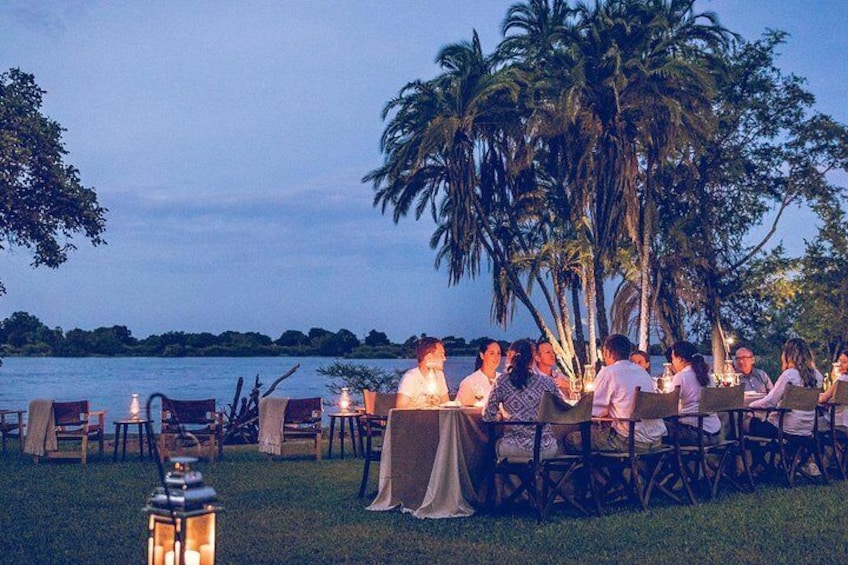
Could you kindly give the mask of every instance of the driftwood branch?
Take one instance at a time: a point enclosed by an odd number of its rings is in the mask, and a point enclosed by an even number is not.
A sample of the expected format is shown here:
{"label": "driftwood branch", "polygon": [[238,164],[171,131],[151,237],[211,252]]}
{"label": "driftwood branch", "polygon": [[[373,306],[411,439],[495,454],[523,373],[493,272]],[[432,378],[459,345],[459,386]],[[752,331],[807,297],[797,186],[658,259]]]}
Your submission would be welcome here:
{"label": "driftwood branch", "polygon": [[[228,413],[225,417],[224,430],[224,444],[252,444],[258,442],[258,415],[261,385],[258,374],[256,375],[254,384],[249,394],[242,398],[242,393],[244,381],[243,377],[239,377],[232,403],[229,406]],[[297,364],[275,380],[264,394],[261,394],[262,398],[269,396],[282,381],[290,377],[301,365]]]}

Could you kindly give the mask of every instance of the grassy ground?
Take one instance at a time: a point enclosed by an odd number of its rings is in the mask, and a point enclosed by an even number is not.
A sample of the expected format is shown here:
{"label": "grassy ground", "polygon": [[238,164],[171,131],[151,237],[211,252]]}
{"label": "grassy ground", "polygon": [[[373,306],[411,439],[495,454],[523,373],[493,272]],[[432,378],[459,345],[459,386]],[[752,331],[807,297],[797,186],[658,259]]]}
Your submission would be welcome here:
{"label": "grassy ground", "polygon": [[[366,502],[355,497],[363,463],[357,459],[313,461],[296,455],[284,460],[268,460],[252,447],[228,447],[225,461],[199,465],[207,483],[216,489],[226,510],[219,516],[218,537],[219,564],[310,563],[544,563],[574,562],[581,563],[846,563],[848,483],[838,482],[825,486],[802,485],[790,490],[778,484],[759,486],[756,494],[724,493],[719,500],[694,507],[673,506],[658,498],[656,507],[644,514],[631,506],[614,508],[604,518],[576,518],[556,511],[548,522],[540,525],[530,513],[488,514],[464,519],[420,521],[405,513],[365,511]],[[49,462],[35,465],[14,448],[0,459],[0,563],[143,563],[145,543],[145,521],[141,508],[158,480],[155,464],[131,458],[118,464],[92,457],[87,468],[73,462]]]}

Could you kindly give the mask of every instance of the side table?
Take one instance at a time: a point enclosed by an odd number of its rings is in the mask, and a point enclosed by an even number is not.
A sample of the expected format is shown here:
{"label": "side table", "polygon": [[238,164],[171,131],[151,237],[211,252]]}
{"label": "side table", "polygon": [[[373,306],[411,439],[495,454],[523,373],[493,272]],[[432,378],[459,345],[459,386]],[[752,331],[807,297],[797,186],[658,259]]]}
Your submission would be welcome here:
{"label": "side table", "polygon": [[356,412],[339,413],[329,414],[330,422],[328,458],[331,459],[333,454],[333,445],[336,420],[340,420],[339,434],[340,448],[340,458],[344,460],[345,454],[345,423],[347,423],[350,431],[350,443],[354,456],[357,456],[357,451],[355,437],[355,428],[354,423],[360,418],[360,413]]}
{"label": "side table", "polygon": [[139,452],[140,461],[144,459],[144,445],[146,436],[149,457],[153,457],[153,447],[152,443],[153,439],[147,432],[147,425],[151,421],[146,419],[124,419],[115,421],[115,439],[113,457],[113,462],[117,461],[118,453],[118,444],[121,443],[122,449],[121,461],[125,460],[128,430],[131,426],[136,425],[138,430]]}

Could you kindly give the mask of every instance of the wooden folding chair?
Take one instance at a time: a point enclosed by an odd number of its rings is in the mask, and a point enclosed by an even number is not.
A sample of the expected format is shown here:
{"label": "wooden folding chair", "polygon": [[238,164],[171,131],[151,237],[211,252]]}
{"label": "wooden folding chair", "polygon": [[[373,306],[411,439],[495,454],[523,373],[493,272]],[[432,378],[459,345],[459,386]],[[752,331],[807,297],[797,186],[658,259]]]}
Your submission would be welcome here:
{"label": "wooden folding chair", "polygon": [[[572,407],[557,396],[547,392],[543,396],[537,415],[537,428],[534,445],[534,457],[538,464],[537,472],[542,489],[538,505],[539,519],[544,520],[555,502],[560,498],[584,514],[590,513],[584,505],[586,501],[586,493],[590,497],[597,515],[603,515],[598,496],[593,469],[593,460],[591,444],[591,418],[594,395],[592,392],[584,394],[576,405]],[[552,458],[540,458],[539,454],[543,425],[577,426],[580,439],[580,449],[573,453],[564,452]],[[572,489],[566,489],[569,483]],[[588,494],[584,489],[588,485]]]}
{"label": "wooden folding chair", "polygon": [[[804,477],[812,481],[816,479],[799,468],[812,458],[821,472],[821,482],[828,483],[827,470],[824,466],[818,427],[818,395],[823,391],[819,388],[808,388],[788,384],[778,408],[747,408],[751,411],[778,412],[778,437],[770,437],[746,436],[746,447],[751,450],[752,444],[761,448],[771,455],[769,465],[781,471],[788,487],[792,487],[799,470]],[[809,433],[793,434],[785,431],[785,416],[792,411],[805,411],[814,413],[813,426]]]}
{"label": "wooden folding chair", "polygon": [[289,399],[286,405],[282,437],[283,442],[289,441],[293,439],[311,439],[314,444],[314,452],[316,460],[321,460],[322,423],[323,403],[321,397],[310,397],[312,398]]}
{"label": "wooden folding chair", "polygon": [[829,415],[829,421],[826,430],[821,434],[821,438],[830,448],[837,472],[842,479],[848,478],[848,470],[846,466],[848,462],[846,451],[848,447],[848,428],[836,424],[838,410],[848,410],[848,381],[837,380],[834,386],[835,390],[830,400],[823,408]]}
{"label": "wooden folding chair", "polygon": [[625,422],[628,426],[627,451],[594,451],[600,474],[606,485],[599,490],[611,501],[619,490],[636,500],[644,511],[648,509],[653,491],[657,489],[676,502],[681,503],[685,502],[683,495],[675,492],[675,485],[680,482],[690,504],[698,504],[684,470],[674,426],[670,427],[669,442],[649,451],[637,451],[635,443],[635,425],[643,420],[668,419],[674,421],[678,418],[679,386],[671,393],[657,393],[641,391],[641,387],[636,387],[631,418],[592,418],[596,422]]}
{"label": "wooden folding chair", "polygon": [[[88,452],[88,445],[90,440],[97,441],[99,446],[99,455],[102,459],[104,448],[105,411],[91,411],[87,400],[67,402],[53,402],[53,411],[56,430],[56,437],[59,442],[79,442],[80,446],[79,451],[69,451],[61,450],[46,454],[48,458],[79,458],[84,466],[87,462]],[[90,417],[95,417],[96,421],[92,422]]]}
{"label": "wooden folding chair", "polygon": [[372,463],[381,461],[383,438],[390,410],[397,406],[397,393],[378,393],[363,389],[363,396],[365,404],[365,412],[359,419],[360,442],[364,440],[364,445],[360,444],[361,450],[364,455],[364,466],[358,496],[363,497],[366,492],[370,469]]}
{"label": "wooden folding chair", "polygon": [[[741,457],[750,490],[755,490],[754,481],[747,460],[744,456],[743,422],[745,413],[744,402],[744,385],[727,387],[704,387],[702,390],[698,414],[686,414],[698,418],[698,445],[680,445],[684,466],[693,485],[702,486],[710,498],[715,498],[721,481],[729,483],[740,491],[745,490],[736,476],[735,464],[737,457]],[[727,425],[724,436],[716,443],[704,444],[704,419],[713,414],[723,415]],[[728,467],[732,467],[729,473]]]}
{"label": "wooden folding chair", "polygon": [[216,399],[182,400],[162,398],[161,433],[159,439],[159,452],[162,459],[173,454],[179,454],[185,450],[196,449],[197,455],[207,457],[210,462],[223,457],[223,413],[216,411]]}

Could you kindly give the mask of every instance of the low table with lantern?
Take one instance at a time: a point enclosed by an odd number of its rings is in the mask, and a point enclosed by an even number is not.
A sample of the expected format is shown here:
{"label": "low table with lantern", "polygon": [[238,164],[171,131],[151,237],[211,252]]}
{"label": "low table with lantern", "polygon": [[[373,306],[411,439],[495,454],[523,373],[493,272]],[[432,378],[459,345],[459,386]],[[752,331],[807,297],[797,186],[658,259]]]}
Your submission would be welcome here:
{"label": "low table with lantern", "polygon": [[120,443],[122,447],[122,453],[121,460],[125,460],[128,430],[133,425],[137,426],[139,447],[139,459],[143,461],[144,455],[144,444],[146,439],[148,450],[148,454],[152,459],[153,453],[153,439],[147,431],[147,425],[151,420],[136,418],[129,418],[115,421],[115,439],[113,457],[113,462],[117,461],[118,453],[118,444]]}
{"label": "low table with lantern", "polygon": [[329,414],[330,422],[328,456],[331,460],[333,453],[333,445],[335,433],[336,420],[340,420],[339,432],[338,434],[340,446],[340,458],[345,459],[345,438],[346,434],[345,427],[345,423],[348,424],[350,435],[350,443],[354,456],[357,456],[357,452],[355,436],[356,423],[361,415],[359,412],[341,412]]}

